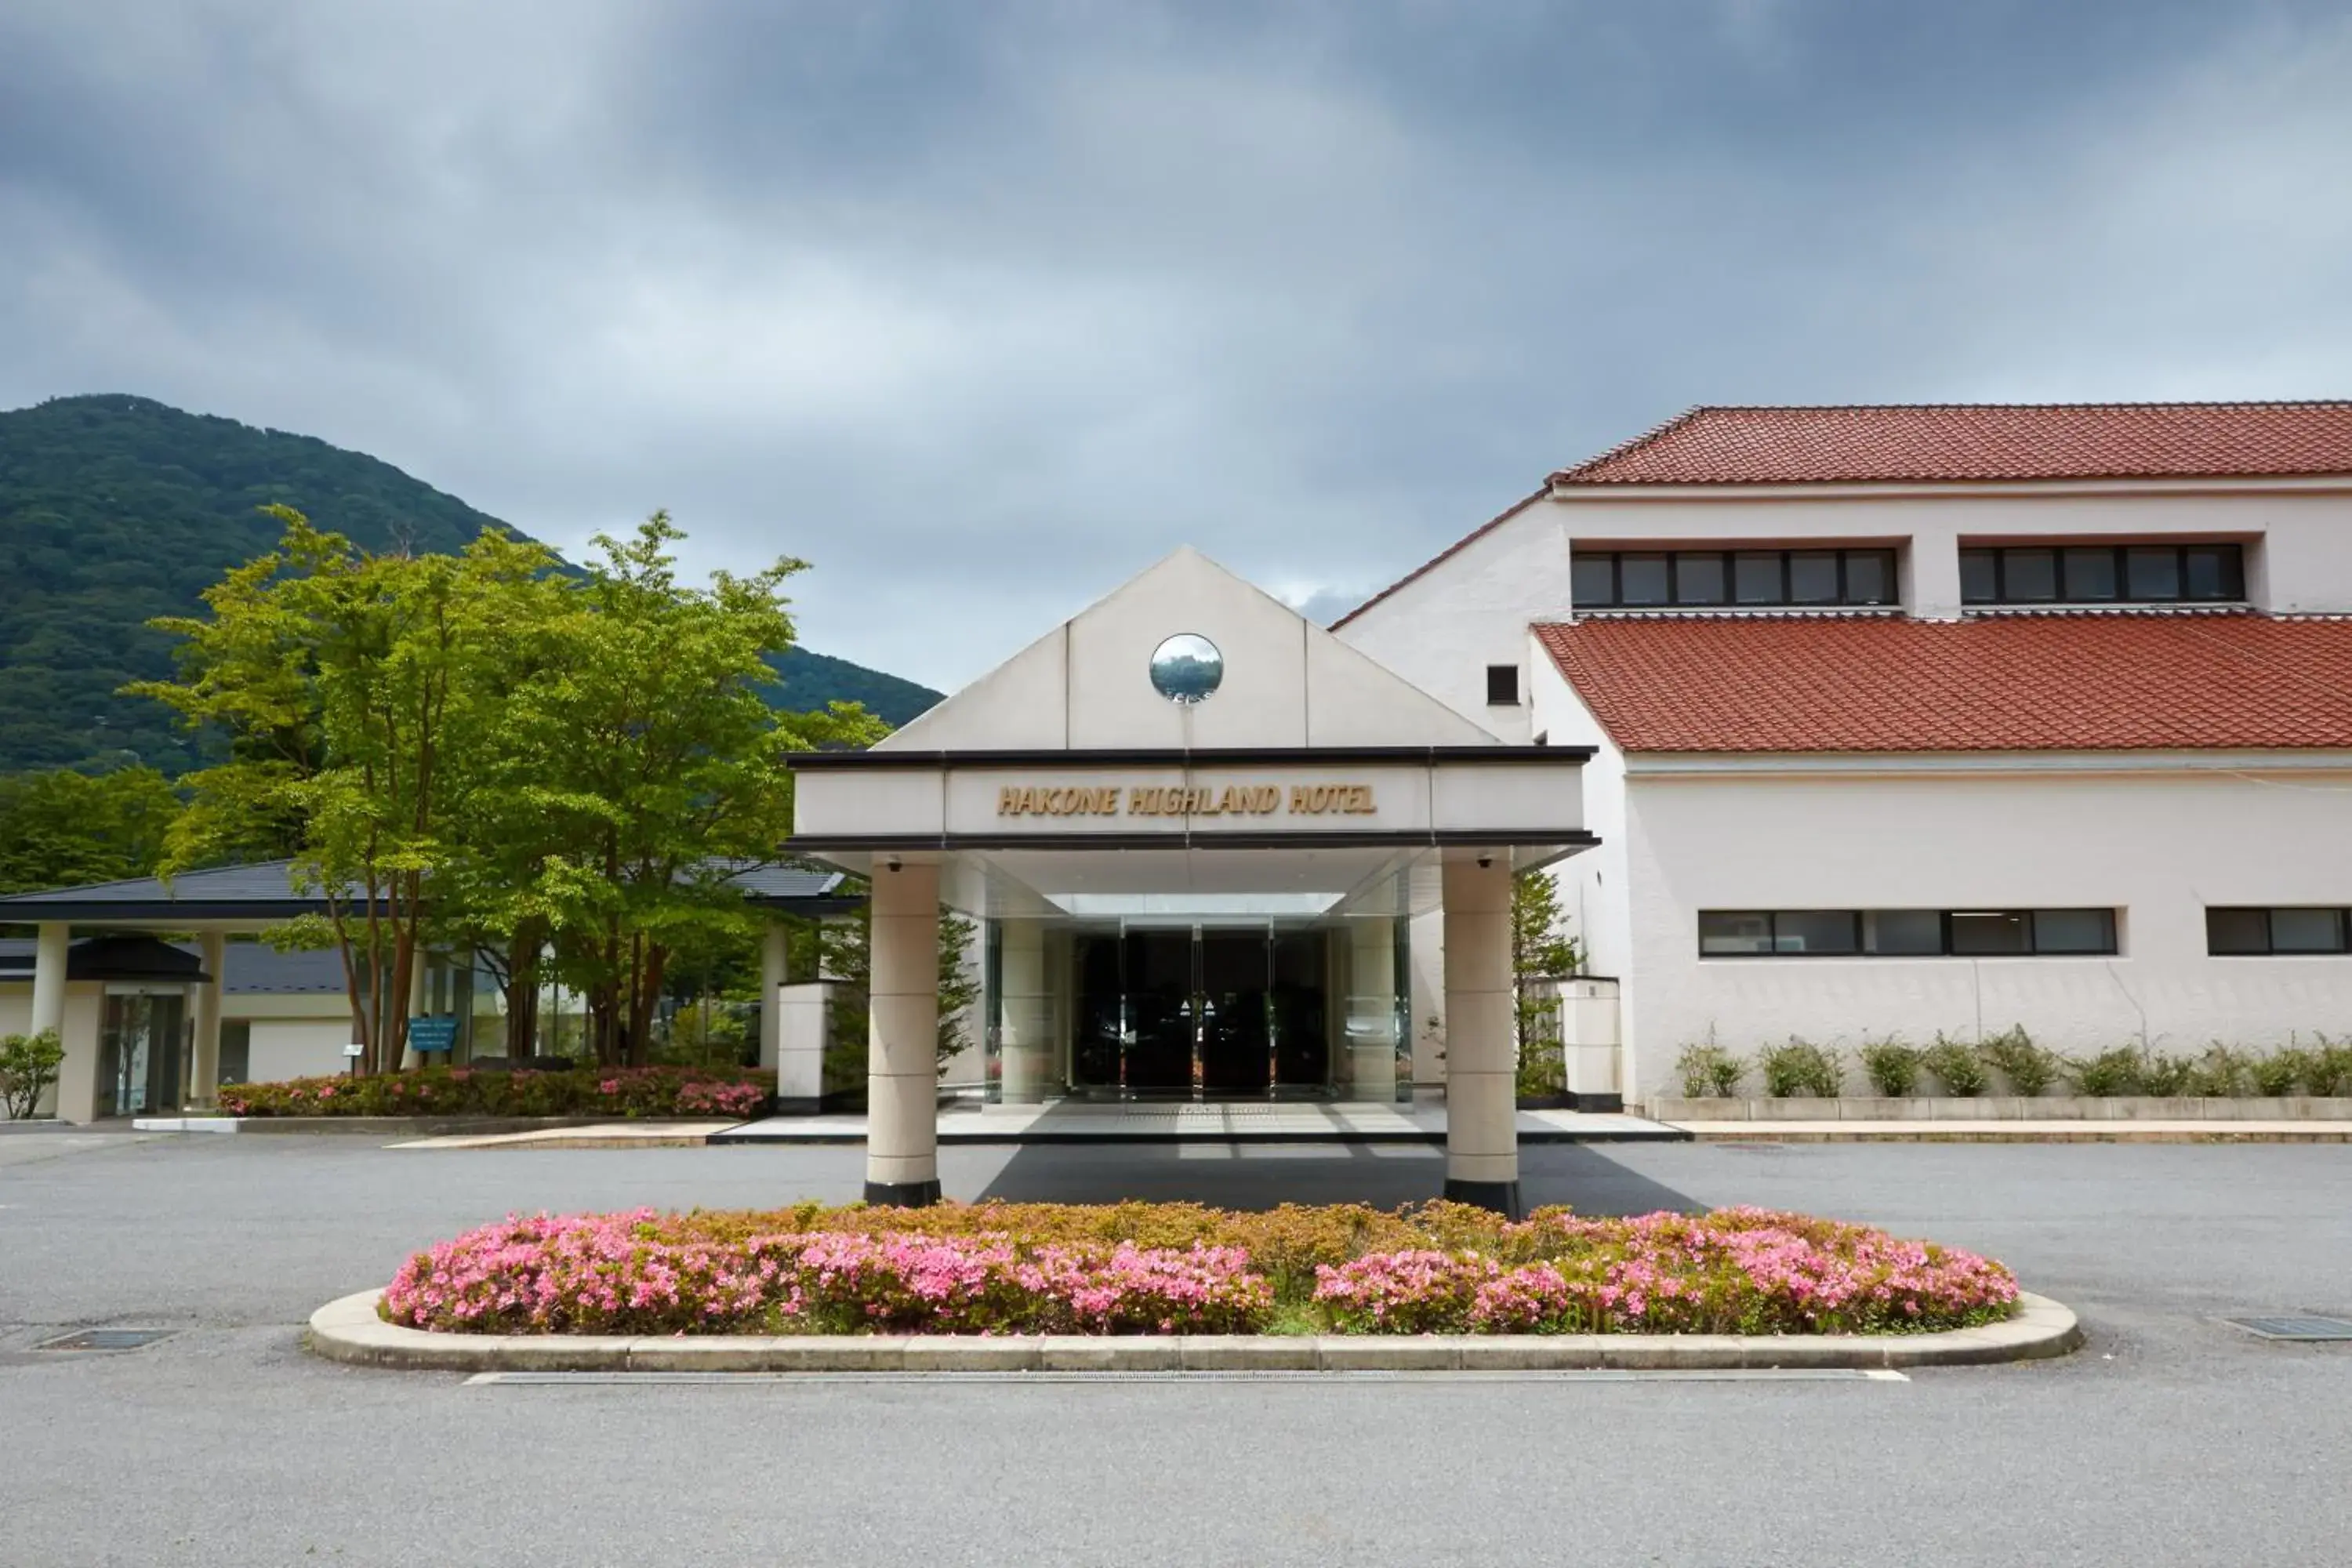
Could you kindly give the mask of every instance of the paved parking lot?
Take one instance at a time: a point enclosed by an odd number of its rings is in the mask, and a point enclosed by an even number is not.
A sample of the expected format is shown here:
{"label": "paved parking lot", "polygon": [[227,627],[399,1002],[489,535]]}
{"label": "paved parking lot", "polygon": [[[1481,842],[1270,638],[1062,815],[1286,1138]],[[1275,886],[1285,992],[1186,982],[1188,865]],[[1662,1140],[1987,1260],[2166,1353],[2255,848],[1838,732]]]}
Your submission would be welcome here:
{"label": "paved parking lot", "polygon": [[[301,1355],[297,1325],[320,1300],[382,1280],[412,1247],[511,1209],[764,1205],[856,1195],[861,1155],[847,1147],[396,1152],[352,1137],[180,1137],[0,1134],[0,1563],[2340,1563],[2352,1557],[2352,1347],[2265,1344],[2216,1321],[2234,1312],[2352,1311],[2352,1148],[2335,1146],[1676,1145],[1528,1150],[1528,1196],[1599,1212],[1750,1202],[1852,1216],[1989,1251],[2083,1313],[2092,1342],[2066,1363],[1920,1373],[1909,1383],[1420,1379],[904,1381],[468,1386],[457,1376],[343,1370]],[[953,1196],[1407,1200],[1436,1190],[1440,1162],[1413,1149],[949,1149],[942,1175]],[[173,1327],[172,1339],[127,1354],[74,1355],[30,1348],[64,1329],[106,1323]]]}

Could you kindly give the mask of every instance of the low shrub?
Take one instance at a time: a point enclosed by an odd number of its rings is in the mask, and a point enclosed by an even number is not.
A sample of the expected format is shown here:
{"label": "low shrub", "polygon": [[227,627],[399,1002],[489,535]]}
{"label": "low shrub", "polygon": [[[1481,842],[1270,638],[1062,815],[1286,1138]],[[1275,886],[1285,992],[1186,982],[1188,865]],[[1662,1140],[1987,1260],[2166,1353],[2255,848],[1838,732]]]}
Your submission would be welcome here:
{"label": "low shrub", "polygon": [[2290,1047],[2250,1058],[2247,1063],[2247,1077],[2256,1095],[2271,1098],[2284,1098],[2296,1095],[2309,1073],[2310,1061],[2307,1054],[2299,1047]]}
{"label": "low shrub", "polygon": [[1777,1099],[1800,1097],[1837,1098],[1842,1086],[1843,1071],[1837,1053],[1792,1036],[1785,1044],[1763,1048],[1759,1054],[1759,1067],[1768,1096]]}
{"label": "low shrub", "polygon": [[1751,1208],[1588,1220],[1554,1208],[1518,1221],[1446,1203],[1387,1213],[1353,1205],[1251,1214],[1137,1203],[1113,1205],[945,1205],[920,1210],[802,1207],[766,1213],[509,1217],[413,1256],[385,1291],[381,1313],[394,1323],[446,1331],[519,1333],[1066,1332],[1097,1334],[1288,1331],[1384,1332],[1825,1332],[1928,1331],[1996,1321],[2012,1310],[2017,1283],[1998,1262],[1837,1222]]}
{"label": "low shrub", "polygon": [[622,1118],[694,1116],[746,1118],[758,1114],[773,1091],[772,1075],[655,1066],[637,1068],[580,1068],[560,1071],[493,1071],[462,1068],[427,1068],[362,1077],[331,1077],[222,1086],[218,1101],[225,1113],[246,1117],[312,1116],[591,1116]]}
{"label": "low shrub", "polygon": [[2066,1070],[2082,1094],[2096,1098],[2126,1096],[2145,1093],[2145,1058],[2137,1047],[2123,1047],[2110,1049],[2087,1058],[2069,1058]]}
{"label": "low shrub", "polygon": [[1922,1066],[1922,1052],[1894,1036],[1878,1041],[1865,1037],[1857,1053],[1865,1073],[1876,1093],[1886,1098],[1909,1098],[1916,1092]]}
{"label": "low shrub", "polygon": [[1745,1060],[1711,1041],[1684,1046],[1675,1066],[1686,1098],[1737,1098],[1748,1070]]}
{"label": "low shrub", "polygon": [[1990,1083],[1981,1055],[1966,1042],[1952,1039],[1939,1032],[1934,1043],[1923,1051],[1923,1066],[1940,1084],[1947,1096],[1973,1099],[1984,1094]]}
{"label": "low shrub", "polygon": [[2201,1093],[2199,1086],[2204,1079],[2204,1065],[2200,1058],[2185,1055],[2147,1052],[2140,1057],[2137,1086],[2133,1092],[2164,1098],[2176,1098]]}
{"label": "low shrub", "polygon": [[0,1114],[16,1121],[33,1118],[46,1091],[55,1083],[65,1054],[57,1030],[46,1030],[32,1034],[12,1034],[0,1038]]}
{"label": "low shrub", "polygon": [[2352,1037],[2340,1042],[2331,1041],[2326,1035],[2315,1035],[2315,1045],[2306,1053],[2304,1068],[2304,1080],[2306,1092],[2316,1097],[2352,1095]]}
{"label": "low shrub", "polygon": [[1985,1063],[2002,1077],[2017,1095],[2029,1098],[2043,1095],[2063,1075],[2063,1062],[2057,1053],[2037,1044],[2021,1024],[1983,1039],[1977,1049]]}

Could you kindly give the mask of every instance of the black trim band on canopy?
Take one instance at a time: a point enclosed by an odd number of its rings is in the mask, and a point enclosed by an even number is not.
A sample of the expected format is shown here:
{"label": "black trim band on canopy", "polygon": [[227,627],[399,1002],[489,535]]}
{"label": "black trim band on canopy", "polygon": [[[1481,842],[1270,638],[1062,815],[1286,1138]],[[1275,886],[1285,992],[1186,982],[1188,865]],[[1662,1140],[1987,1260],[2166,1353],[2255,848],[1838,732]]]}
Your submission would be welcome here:
{"label": "black trim band on canopy", "polygon": [[1599,846],[1601,838],[1586,830],[1550,828],[1463,830],[1315,831],[1222,832],[1181,830],[1157,834],[1101,833],[808,835],[791,837],[784,847],[795,852],[1007,850],[1027,848],[1129,850],[1148,849],[1260,849],[1555,846],[1580,849]]}
{"label": "black trim band on canopy", "polygon": [[1034,767],[1215,767],[1445,763],[1489,764],[1540,763],[1580,765],[1596,753],[1590,746],[1388,746],[1179,749],[1007,749],[1003,750],[817,752],[788,755],[787,766],[795,771],[874,769],[929,770],[933,769]]}

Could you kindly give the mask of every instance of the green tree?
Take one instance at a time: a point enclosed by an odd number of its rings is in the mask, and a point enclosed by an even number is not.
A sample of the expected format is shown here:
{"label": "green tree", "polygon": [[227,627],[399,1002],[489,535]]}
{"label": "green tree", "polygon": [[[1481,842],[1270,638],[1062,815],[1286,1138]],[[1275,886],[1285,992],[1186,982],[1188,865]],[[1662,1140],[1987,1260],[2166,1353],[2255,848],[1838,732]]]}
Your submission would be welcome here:
{"label": "green tree", "polygon": [[[869,1050],[867,1002],[870,976],[870,905],[861,905],[854,918],[824,923],[820,933],[820,973],[844,983],[845,994],[837,998],[833,1019],[834,1047],[828,1051],[827,1077],[862,1088]],[[936,1064],[941,1068],[974,1043],[974,1010],[982,996],[982,984],[968,961],[980,925],[943,905],[940,909],[937,952],[939,1010],[935,1042]]]}
{"label": "green tree", "polygon": [[778,713],[761,696],[773,659],[795,637],[783,587],[806,563],[787,558],[749,576],[717,572],[705,588],[679,582],[673,548],[684,535],[659,511],[625,541],[598,536],[599,559],[564,586],[564,605],[541,626],[541,645],[509,695],[502,733],[502,778],[480,820],[521,825],[480,848],[481,885],[500,887],[509,910],[484,921],[491,930],[522,931],[524,916],[545,921],[558,973],[587,999],[592,1047],[602,1063],[645,1062],[667,966],[683,949],[739,939],[755,919],[729,879],[743,867],[772,860],[791,826],[791,753],[869,744],[887,731],[863,710],[839,702],[817,713]]}
{"label": "green tree", "polygon": [[179,796],[161,773],[151,768],[136,767],[94,775],[61,770],[25,773],[0,778],[0,893],[16,893],[152,875],[163,862],[168,832],[182,808]]}
{"label": "green tree", "polygon": [[283,506],[268,509],[285,529],[280,547],[236,569],[205,595],[210,616],[157,622],[182,638],[180,681],[142,682],[132,689],[174,708],[192,727],[214,727],[231,737],[231,759],[184,778],[194,798],[168,835],[167,872],[235,855],[260,836],[291,835],[297,879],[321,896],[327,912],[280,932],[282,939],[338,949],[365,1071],[396,1069],[405,1044],[407,1007],[436,883],[460,852],[460,824],[506,740],[508,696],[517,678],[516,649],[526,647],[557,558],[542,547],[486,531],[459,555],[371,553]]}

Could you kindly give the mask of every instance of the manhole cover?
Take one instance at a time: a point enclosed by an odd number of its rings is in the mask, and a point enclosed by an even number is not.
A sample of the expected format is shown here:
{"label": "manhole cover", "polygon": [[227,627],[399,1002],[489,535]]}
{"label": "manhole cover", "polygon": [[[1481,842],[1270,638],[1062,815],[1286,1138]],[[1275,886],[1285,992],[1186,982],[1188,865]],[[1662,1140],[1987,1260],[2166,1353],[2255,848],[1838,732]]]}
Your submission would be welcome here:
{"label": "manhole cover", "polygon": [[148,1328],[100,1328],[79,1331],[40,1342],[36,1348],[46,1351],[121,1351],[137,1349],[171,1336],[177,1331]]}
{"label": "manhole cover", "polygon": [[2352,1341],[2352,1321],[2319,1316],[2232,1317],[2223,1321],[2266,1339],[2292,1341]]}

